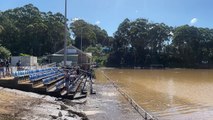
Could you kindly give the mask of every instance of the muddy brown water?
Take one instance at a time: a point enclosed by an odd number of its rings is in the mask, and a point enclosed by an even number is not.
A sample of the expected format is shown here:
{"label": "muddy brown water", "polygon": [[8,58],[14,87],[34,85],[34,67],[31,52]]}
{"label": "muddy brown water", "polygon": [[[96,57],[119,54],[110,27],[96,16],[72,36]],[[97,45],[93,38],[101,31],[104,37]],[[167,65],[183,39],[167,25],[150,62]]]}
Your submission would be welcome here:
{"label": "muddy brown water", "polygon": [[202,70],[180,69],[156,70],[148,70],[118,69],[100,69],[96,71],[96,75],[99,82],[104,81],[105,79],[101,71],[102,71],[109,77],[114,81],[127,93],[141,106],[148,111],[161,120],[213,120],[213,70]]}

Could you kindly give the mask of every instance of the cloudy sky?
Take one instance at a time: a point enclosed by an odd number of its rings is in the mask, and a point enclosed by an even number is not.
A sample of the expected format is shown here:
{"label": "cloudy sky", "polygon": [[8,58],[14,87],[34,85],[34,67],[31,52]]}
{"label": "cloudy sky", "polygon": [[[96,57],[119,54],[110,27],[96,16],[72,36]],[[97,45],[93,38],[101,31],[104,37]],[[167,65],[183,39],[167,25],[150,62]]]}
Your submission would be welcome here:
{"label": "cloudy sky", "polygon": [[[186,24],[201,27],[206,27],[213,28],[213,9],[212,4],[213,6],[213,0],[68,0],[68,17],[71,21],[71,19],[81,18],[92,24],[96,24],[103,28],[107,31],[109,35],[113,35],[113,34],[117,29],[119,24],[126,18],[133,20],[137,18],[145,18],[153,22],[163,22],[171,26],[177,26]],[[0,0],[0,10],[2,11],[13,8],[18,7],[31,3],[37,7],[42,11],[48,12],[46,11],[59,12],[64,13],[64,0]]]}

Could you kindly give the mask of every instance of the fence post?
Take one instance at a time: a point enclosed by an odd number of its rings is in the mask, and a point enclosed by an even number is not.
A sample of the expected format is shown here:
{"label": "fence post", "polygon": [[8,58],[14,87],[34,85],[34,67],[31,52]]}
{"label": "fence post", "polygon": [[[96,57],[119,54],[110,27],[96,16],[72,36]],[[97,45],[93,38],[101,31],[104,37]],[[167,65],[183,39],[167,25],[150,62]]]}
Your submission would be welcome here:
{"label": "fence post", "polygon": [[145,111],[145,120],[147,120],[147,113]]}

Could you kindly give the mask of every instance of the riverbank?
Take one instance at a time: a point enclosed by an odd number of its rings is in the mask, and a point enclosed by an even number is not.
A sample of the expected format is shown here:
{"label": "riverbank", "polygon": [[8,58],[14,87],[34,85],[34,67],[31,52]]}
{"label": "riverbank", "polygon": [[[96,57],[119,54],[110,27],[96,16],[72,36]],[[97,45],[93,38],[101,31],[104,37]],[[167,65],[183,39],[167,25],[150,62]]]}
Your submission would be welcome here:
{"label": "riverbank", "polygon": [[66,120],[86,120],[88,119],[85,114],[81,112],[77,109],[73,107],[77,103],[71,102],[73,101],[67,102],[61,101],[54,97],[52,97],[44,95],[40,95],[35,93],[25,92],[18,90],[11,89],[5,88],[0,87],[0,120],[41,120],[61,119]]}
{"label": "riverbank", "polygon": [[47,95],[42,95],[30,92],[24,92],[19,90],[11,89],[0,87],[0,120],[29,120],[27,119],[34,120],[50,120],[54,119],[59,120],[88,120],[86,119],[95,120],[133,120],[131,119],[138,120],[144,120],[137,112],[126,100],[114,87],[109,81],[101,81],[97,80],[93,86],[96,91],[96,95],[88,95],[88,97],[83,99],[77,100],[60,99],[55,97],[51,97]]}

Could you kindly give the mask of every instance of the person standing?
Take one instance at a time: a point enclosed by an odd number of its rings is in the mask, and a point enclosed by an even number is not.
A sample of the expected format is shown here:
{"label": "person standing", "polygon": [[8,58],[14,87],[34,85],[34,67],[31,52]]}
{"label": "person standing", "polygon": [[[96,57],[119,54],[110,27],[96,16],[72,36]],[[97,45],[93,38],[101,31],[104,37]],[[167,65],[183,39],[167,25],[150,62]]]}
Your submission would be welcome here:
{"label": "person standing", "polygon": [[10,75],[9,66],[10,64],[8,60],[5,61],[6,71],[6,75]]}
{"label": "person standing", "polygon": [[69,90],[70,80],[70,75],[68,70],[65,70],[65,84],[67,91]]}
{"label": "person standing", "polygon": [[5,77],[4,74],[4,64],[3,60],[0,60],[0,77]]}
{"label": "person standing", "polygon": [[21,63],[20,59],[16,64],[17,68],[17,70],[20,70]]}

